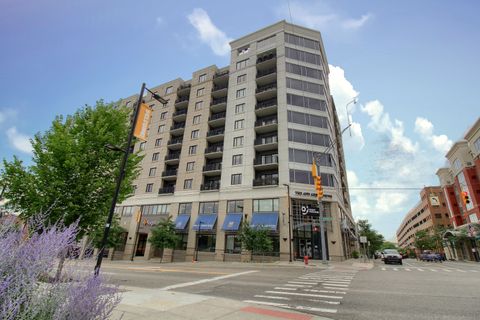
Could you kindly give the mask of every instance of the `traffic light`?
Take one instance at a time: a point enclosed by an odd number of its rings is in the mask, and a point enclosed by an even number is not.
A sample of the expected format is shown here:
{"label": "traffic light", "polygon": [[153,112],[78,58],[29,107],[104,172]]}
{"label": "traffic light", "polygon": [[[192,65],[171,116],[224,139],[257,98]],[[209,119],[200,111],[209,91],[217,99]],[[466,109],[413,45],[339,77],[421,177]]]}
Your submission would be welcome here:
{"label": "traffic light", "polygon": [[323,196],[323,188],[321,182],[321,176],[316,176],[315,179],[315,187],[318,200],[319,198],[320,200]]}
{"label": "traffic light", "polygon": [[464,204],[465,205],[470,203],[470,201],[469,197],[468,192],[464,191],[462,193],[462,200]]}

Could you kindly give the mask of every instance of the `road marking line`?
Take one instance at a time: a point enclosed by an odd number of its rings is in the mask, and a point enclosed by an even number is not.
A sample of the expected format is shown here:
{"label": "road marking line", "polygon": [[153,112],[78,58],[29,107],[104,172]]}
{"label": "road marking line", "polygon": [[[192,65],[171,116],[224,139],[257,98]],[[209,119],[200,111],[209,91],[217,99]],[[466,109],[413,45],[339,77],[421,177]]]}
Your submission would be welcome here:
{"label": "road marking line", "polygon": [[386,271],[386,268],[384,267],[381,268],[382,271]]}
{"label": "road marking line", "polygon": [[111,266],[107,265],[104,268],[112,269],[116,269],[130,271],[154,272],[156,273],[161,272],[165,272],[186,273],[200,274],[221,275],[227,275],[229,274],[225,272],[201,271],[189,269],[172,269],[156,267],[153,268],[149,267],[135,267]]}
{"label": "road marking line", "polygon": [[336,287],[348,287],[349,285],[344,284],[340,284],[334,283],[325,282],[324,285],[326,285]]}
{"label": "road marking line", "polygon": [[273,296],[261,295],[256,295],[253,297],[259,298],[263,298],[279,300],[290,300],[290,298],[286,297]]}
{"label": "road marking line", "polygon": [[399,271],[398,268],[393,268],[394,271]]}
{"label": "road marking line", "polygon": [[475,273],[479,271],[476,270],[469,270],[467,271],[474,272],[475,272]]}
{"label": "road marking line", "polygon": [[201,284],[225,279],[244,275],[252,273],[259,272],[256,270],[252,270],[248,271],[221,276],[205,279],[194,281],[168,286],[161,288],[160,289],[160,290],[165,291],[173,289],[179,288]]}
{"label": "road marking line", "polygon": [[445,271],[446,272],[452,272],[452,270],[446,269],[442,269],[444,268],[440,269],[441,270]]}
{"label": "road marking line", "polygon": [[278,287],[273,288],[276,290],[289,290],[293,291],[298,289],[296,288],[292,288]]}
{"label": "road marking line", "polygon": [[309,282],[293,281],[288,281],[288,283],[301,284],[305,284],[309,285],[307,284],[311,284],[315,285],[319,283],[317,282]]}
{"label": "road marking line", "polygon": [[411,269],[407,268],[404,269],[407,271],[411,271]]}
{"label": "road marking line", "polygon": [[453,269],[459,272],[466,273],[467,271],[459,269]]}
{"label": "road marking line", "polygon": [[273,306],[287,309],[298,310],[313,311],[327,313],[337,313],[337,309],[316,308],[311,307],[299,306],[291,306],[286,304],[257,301],[249,300],[245,300],[242,302],[256,304]]}
{"label": "road marking line", "polygon": [[334,287],[330,287],[324,286],[325,289],[341,290],[349,290],[349,288],[344,288]]}
{"label": "road marking line", "polygon": [[339,296],[324,295],[314,294],[305,293],[293,292],[289,292],[271,291],[265,291],[265,293],[277,294],[290,295],[302,296],[309,297],[327,298],[336,299],[343,299],[343,297]]}
{"label": "road marking line", "polygon": [[342,294],[346,294],[346,292],[338,291],[321,290],[313,289],[304,289],[304,291],[309,292],[325,293]]}
{"label": "road marking line", "polygon": [[435,269],[428,269],[433,272],[437,272],[437,270]]}
{"label": "road marking line", "polygon": [[424,270],[420,268],[417,268],[418,271],[424,272]]}
{"label": "road marking line", "polygon": [[311,299],[307,299],[307,301],[319,303],[331,304],[335,305],[339,305],[341,303],[338,301],[331,301],[323,300]]}
{"label": "road marking line", "polygon": [[298,287],[303,288],[305,287],[309,288],[307,287],[312,287],[311,285],[307,285],[293,284],[286,284],[283,286],[292,287]]}
{"label": "road marking line", "polygon": [[348,284],[352,282],[350,280],[346,281],[342,280],[328,279],[324,279],[320,282],[332,282],[337,283]]}

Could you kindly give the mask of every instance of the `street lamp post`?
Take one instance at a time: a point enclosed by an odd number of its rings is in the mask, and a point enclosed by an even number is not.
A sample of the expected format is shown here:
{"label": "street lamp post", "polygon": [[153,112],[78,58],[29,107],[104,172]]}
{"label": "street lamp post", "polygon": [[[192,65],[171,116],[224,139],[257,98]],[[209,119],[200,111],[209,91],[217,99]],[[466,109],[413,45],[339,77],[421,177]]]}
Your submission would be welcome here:
{"label": "street lamp post", "polygon": [[196,263],[198,260],[199,242],[199,234],[198,234],[201,230],[201,226],[202,222],[200,219],[199,224],[199,225],[196,237],[196,241],[195,258]]}
{"label": "street lamp post", "polygon": [[289,184],[282,184],[287,187],[287,196],[288,206],[287,204],[288,210],[288,218],[289,236],[289,262],[292,262],[292,233],[291,218],[290,205],[291,207],[290,198],[290,193]]}

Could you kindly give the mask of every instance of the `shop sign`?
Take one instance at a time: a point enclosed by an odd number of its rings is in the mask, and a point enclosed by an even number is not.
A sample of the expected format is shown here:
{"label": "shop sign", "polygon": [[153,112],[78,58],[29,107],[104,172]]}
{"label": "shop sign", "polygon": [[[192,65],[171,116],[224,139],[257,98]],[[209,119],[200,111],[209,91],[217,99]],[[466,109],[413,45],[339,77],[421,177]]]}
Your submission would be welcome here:
{"label": "shop sign", "polygon": [[318,215],[319,213],[319,212],[318,208],[313,208],[309,206],[305,206],[305,205],[301,207],[301,211],[302,215]]}

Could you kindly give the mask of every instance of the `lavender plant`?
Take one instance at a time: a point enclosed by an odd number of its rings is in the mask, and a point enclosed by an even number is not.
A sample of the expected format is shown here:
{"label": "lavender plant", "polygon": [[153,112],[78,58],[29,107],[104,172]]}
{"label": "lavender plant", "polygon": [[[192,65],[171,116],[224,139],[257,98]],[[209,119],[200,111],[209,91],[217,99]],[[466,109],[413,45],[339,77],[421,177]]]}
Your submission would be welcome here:
{"label": "lavender plant", "polygon": [[87,271],[79,264],[67,263],[63,269],[61,277],[55,277],[58,262],[75,243],[78,227],[75,223],[67,227],[59,223],[51,226],[44,226],[34,221],[23,227],[11,220],[0,223],[0,319],[53,319],[57,320],[70,319],[76,320],[103,319],[109,318],[113,309],[120,301],[118,287],[107,284],[104,278],[100,276],[95,277],[91,268]]}

